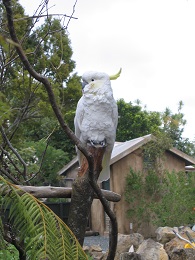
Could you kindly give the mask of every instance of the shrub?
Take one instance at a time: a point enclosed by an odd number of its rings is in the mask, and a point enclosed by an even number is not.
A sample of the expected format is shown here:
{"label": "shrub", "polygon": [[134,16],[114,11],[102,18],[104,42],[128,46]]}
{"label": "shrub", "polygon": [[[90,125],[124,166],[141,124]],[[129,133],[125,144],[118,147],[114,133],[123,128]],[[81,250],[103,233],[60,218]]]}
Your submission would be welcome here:
{"label": "shrub", "polygon": [[159,175],[154,171],[149,171],[146,173],[136,172],[131,169],[129,174],[126,179],[125,197],[127,202],[129,203],[129,209],[127,213],[128,217],[137,222],[138,222],[138,226],[142,221],[151,221],[158,226],[177,226],[184,225],[193,224],[195,217],[195,210],[194,212],[195,203],[194,199],[195,195],[195,174],[194,172],[186,174],[185,172],[164,172],[164,174]]}

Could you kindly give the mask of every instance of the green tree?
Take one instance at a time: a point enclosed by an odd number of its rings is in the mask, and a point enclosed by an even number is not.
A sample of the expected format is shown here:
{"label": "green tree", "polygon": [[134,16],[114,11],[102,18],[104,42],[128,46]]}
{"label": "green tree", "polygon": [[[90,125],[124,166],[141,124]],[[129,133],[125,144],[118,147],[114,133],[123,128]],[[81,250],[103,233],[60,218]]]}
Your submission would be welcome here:
{"label": "green tree", "polygon": [[149,134],[153,134],[159,138],[163,138],[165,143],[169,143],[173,146],[186,153],[192,156],[195,156],[195,147],[194,142],[190,142],[188,138],[183,138],[182,136],[186,122],[184,118],[184,114],[182,113],[183,103],[184,102],[180,101],[177,113],[173,113],[170,109],[166,108],[164,112],[148,111],[139,104],[141,104],[140,100],[136,100],[135,106],[132,102],[126,103],[123,99],[117,100],[119,116],[117,131],[116,140],[119,141],[124,141],[140,137],[141,136]]}
{"label": "green tree", "polygon": [[[14,174],[20,182],[26,180],[30,173],[21,174],[21,169],[25,164],[19,160],[21,167],[16,167],[11,169],[6,154],[10,154],[10,160],[13,156],[13,148],[18,154],[28,147],[29,143],[34,143],[33,148],[39,150],[36,154],[38,160],[33,162],[38,170],[42,156],[40,146],[42,143],[42,151],[44,151],[44,146],[41,140],[48,140],[50,145],[46,149],[53,149],[53,154],[51,159],[54,163],[52,168],[49,160],[45,160],[40,174],[35,174],[38,180],[45,182],[45,179],[51,179],[54,184],[58,180],[50,176],[55,176],[60,167],[70,161],[75,153],[75,148],[73,144],[60,128],[49,103],[47,94],[40,83],[36,82],[24,67],[15,50],[15,45],[4,40],[8,37],[6,18],[3,6],[1,6],[2,17],[1,24],[2,43],[0,51],[1,57],[0,61],[1,65],[0,91],[1,116],[0,121],[3,128],[3,133],[0,138],[2,150],[0,161],[1,165],[4,169],[4,174],[14,170]],[[38,27],[34,27],[36,20],[24,15],[24,10],[17,0],[12,1],[14,16],[16,33],[29,60],[34,68],[40,73],[48,77],[52,83],[53,90],[59,107],[60,107],[68,124],[73,130],[73,122],[76,105],[81,95],[81,90],[80,77],[76,74],[70,75],[75,67],[75,62],[71,59],[72,53],[71,44],[66,32],[58,19],[54,19],[49,16],[42,25]],[[8,140],[12,144],[12,150],[7,144]],[[60,150],[63,156],[58,156]],[[42,170],[47,167],[47,172]],[[46,159],[49,151],[46,151]],[[37,177],[42,175],[42,179]]]}
{"label": "green tree", "polygon": [[173,145],[173,146],[186,153],[193,156],[195,155],[195,147],[193,142],[190,142],[188,138],[184,138],[182,137],[186,123],[186,121],[184,118],[184,114],[182,113],[182,109],[184,105],[182,101],[179,101],[177,113],[172,113],[172,111],[168,108],[166,108],[164,112],[161,113],[162,127],[163,132],[164,132],[172,139]]}
{"label": "green tree", "polygon": [[150,112],[141,109],[143,108],[139,105],[133,105],[131,102],[127,103],[122,99],[121,99],[117,101],[119,117],[116,139],[118,141],[124,141],[136,138],[145,135],[149,134],[154,133],[159,130],[160,124],[161,126],[160,113],[158,112]]}

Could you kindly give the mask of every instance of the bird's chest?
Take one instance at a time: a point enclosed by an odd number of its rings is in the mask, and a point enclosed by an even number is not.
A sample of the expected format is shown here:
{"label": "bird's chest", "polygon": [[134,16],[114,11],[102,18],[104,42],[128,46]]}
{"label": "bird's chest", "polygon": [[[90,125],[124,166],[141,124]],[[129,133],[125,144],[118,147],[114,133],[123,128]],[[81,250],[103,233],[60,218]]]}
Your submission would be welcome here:
{"label": "bird's chest", "polygon": [[112,112],[113,108],[112,109],[113,103],[109,99],[104,96],[94,95],[90,95],[90,97],[86,97],[84,100],[84,104],[85,116],[87,118],[96,118],[97,121],[99,118],[103,118],[102,119],[108,116],[109,117]]}

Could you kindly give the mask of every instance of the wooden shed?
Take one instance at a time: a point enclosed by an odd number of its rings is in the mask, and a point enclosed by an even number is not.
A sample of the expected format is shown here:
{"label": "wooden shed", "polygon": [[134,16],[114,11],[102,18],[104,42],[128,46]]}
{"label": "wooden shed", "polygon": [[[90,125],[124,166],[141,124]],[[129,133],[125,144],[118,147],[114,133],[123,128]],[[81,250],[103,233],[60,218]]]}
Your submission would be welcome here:
{"label": "wooden shed", "polygon": [[[112,154],[110,166],[111,170],[110,180],[106,181],[101,184],[103,189],[107,189],[117,193],[121,195],[121,201],[116,203],[111,202],[111,206],[115,213],[117,218],[118,224],[118,229],[119,233],[125,234],[129,234],[130,230],[130,221],[127,217],[126,213],[129,207],[126,201],[124,196],[125,184],[125,180],[131,168],[135,171],[143,171],[144,163],[143,152],[143,146],[154,139],[154,136],[150,135],[145,136],[141,137],[121,143],[116,141]],[[163,166],[165,170],[171,171],[173,170],[177,172],[181,171],[185,171],[185,167],[191,165],[195,165],[195,159],[182,152],[175,148],[172,148],[164,152]],[[96,231],[102,234],[108,233],[109,229],[109,222],[107,217],[105,213],[99,200],[95,199],[93,202],[91,210],[91,221],[90,219],[91,226],[91,230]],[[61,169],[58,174],[66,176],[67,180],[74,180],[76,177],[78,169],[78,161],[76,157],[72,161]],[[144,235],[154,231],[149,227],[144,226],[141,230],[134,230],[135,232],[139,232]]]}

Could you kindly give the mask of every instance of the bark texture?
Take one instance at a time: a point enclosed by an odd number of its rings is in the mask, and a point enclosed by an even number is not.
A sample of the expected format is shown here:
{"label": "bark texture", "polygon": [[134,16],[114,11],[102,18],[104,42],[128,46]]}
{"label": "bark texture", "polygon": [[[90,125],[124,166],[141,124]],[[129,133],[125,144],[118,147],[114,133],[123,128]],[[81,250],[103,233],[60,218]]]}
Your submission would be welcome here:
{"label": "bark texture", "polygon": [[[72,188],[70,187],[62,187],[44,186],[31,186],[15,185],[16,189],[17,187],[20,189],[25,192],[27,192],[37,198],[71,198],[72,194]],[[101,189],[102,194],[103,194],[108,201],[119,202],[121,198],[121,195],[111,191]],[[98,197],[95,193],[93,198],[98,199]],[[9,191],[4,191],[6,195],[6,193]],[[1,186],[3,185],[0,185],[0,189],[1,191]]]}
{"label": "bark texture", "polygon": [[102,159],[105,149],[106,148],[96,148],[89,145],[88,149],[93,156],[94,160],[93,168],[93,172],[89,171],[88,163],[86,159],[83,160],[81,167],[79,171],[78,176],[74,182],[73,181],[72,192],[71,203],[68,221],[68,225],[73,232],[77,238],[80,244],[83,245],[85,233],[89,217],[91,207],[94,197],[94,191],[90,183],[89,174],[92,174],[95,182],[97,182],[98,177],[101,170],[101,165]]}

